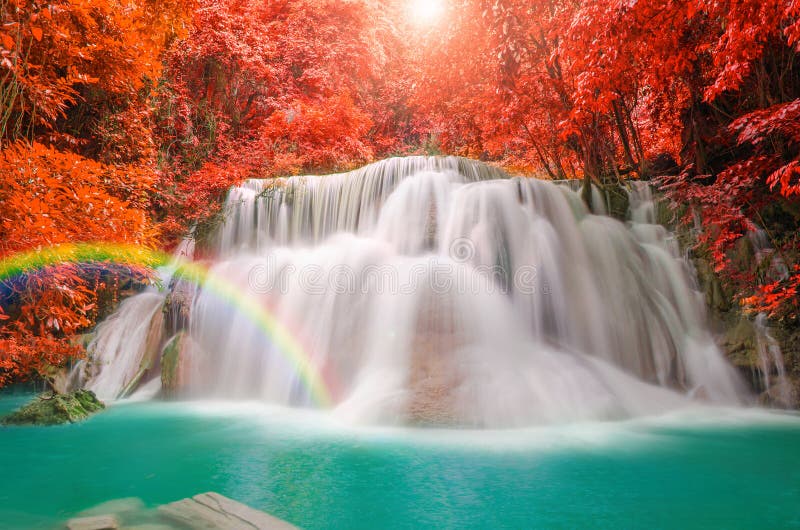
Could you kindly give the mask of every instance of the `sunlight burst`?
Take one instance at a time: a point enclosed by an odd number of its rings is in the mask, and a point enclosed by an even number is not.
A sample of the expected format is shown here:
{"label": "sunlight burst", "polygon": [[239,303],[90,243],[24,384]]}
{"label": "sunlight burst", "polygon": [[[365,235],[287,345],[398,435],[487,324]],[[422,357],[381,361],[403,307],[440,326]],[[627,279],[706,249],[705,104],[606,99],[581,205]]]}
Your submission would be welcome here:
{"label": "sunlight burst", "polygon": [[445,8],[445,0],[410,0],[408,8],[410,18],[415,24],[424,25],[432,25],[444,14]]}

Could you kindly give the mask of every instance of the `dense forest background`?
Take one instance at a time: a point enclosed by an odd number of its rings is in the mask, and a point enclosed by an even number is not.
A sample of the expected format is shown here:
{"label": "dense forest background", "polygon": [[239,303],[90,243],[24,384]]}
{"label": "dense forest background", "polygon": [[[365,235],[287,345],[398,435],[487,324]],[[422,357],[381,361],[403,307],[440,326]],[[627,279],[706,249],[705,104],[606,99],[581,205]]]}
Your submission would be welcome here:
{"label": "dense forest background", "polygon": [[[0,0],[0,257],[8,263],[24,252],[75,241],[114,242],[170,249],[193,227],[213,220],[226,189],[245,178],[347,170],[387,156],[411,154],[454,154],[485,160],[538,178],[577,179],[605,188],[633,179],[651,179],[672,202],[670,222],[694,227],[693,253],[707,257],[714,273],[745,310],[766,312],[775,320],[796,324],[798,310],[800,183],[800,3],[788,0],[449,0],[436,23],[419,23],[401,0]],[[82,353],[72,336],[91,327],[103,312],[149,271],[132,266],[87,267],[67,263],[0,279],[0,385]],[[789,274],[774,275],[770,266],[737,260],[736,246],[759,226]]]}

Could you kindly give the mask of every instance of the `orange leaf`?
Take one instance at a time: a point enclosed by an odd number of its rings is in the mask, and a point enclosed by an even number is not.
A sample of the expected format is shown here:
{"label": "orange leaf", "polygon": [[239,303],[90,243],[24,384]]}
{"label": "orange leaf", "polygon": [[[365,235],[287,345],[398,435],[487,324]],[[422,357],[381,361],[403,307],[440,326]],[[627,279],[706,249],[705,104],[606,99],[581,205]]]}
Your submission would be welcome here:
{"label": "orange leaf", "polygon": [[31,31],[34,37],[37,41],[41,41],[43,36],[43,33],[41,28],[37,27],[31,27]]}
{"label": "orange leaf", "polygon": [[13,50],[15,46],[15,42],[13,38],[12,38],[7,34],[3,33],[1,34],[0,35],[0,39],[2,39],[2,43],[4,47],[8,50]]}

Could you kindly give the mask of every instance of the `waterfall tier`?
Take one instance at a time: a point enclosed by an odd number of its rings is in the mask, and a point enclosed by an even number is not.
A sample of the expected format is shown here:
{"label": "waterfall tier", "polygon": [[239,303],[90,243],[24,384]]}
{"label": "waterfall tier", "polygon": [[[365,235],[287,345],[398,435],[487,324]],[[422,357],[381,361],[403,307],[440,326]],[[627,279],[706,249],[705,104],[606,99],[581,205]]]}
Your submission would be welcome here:
{"label": "waterfall tier", "polygon": [[[177,330],[181,334],[178,350],[181,394],[188,397],[255,399],[292,406],[319,406],[321,393],[329,399],[336,414],[355,422],[435,424],[504,427],[573,420],[619,418],[655,413],[697,401],[738,404],[745,391],[707,332],[702,302],[670,233],[652,222],[652,198],[641,184],[631,191],[632,221],[627,225],[611,218],[589,214],[575,190],[551,182],[515,177],[482,163],[451,157],[392,158],[346,174],[247,181],[229,192],[223,221],[214,240],[216,254],[209,275],[236,289],[233,299],[205,286],[173,289],[171,294],[148,292],[126,301],[115,316],[99,327],[88,386],[113,399],[130,390],[155,369],[137,370],[152,347],[152,325],[162,328],[161,345]],[[153,297],[172,298],[180,291],[186,318],[162,318]],[[122,347],[116,337],[129,337]]]}

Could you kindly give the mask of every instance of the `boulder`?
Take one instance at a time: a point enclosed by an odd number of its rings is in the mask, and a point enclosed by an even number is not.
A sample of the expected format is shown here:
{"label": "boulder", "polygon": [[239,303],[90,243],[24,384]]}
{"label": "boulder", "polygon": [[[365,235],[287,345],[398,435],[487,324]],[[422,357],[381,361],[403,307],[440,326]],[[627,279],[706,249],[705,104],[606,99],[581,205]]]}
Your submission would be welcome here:
{"label": "boulder", "polygon": [[758,396],[758,400],[759,404],[768,407],[782,409],[795,409],[800,401],[800,381],[791,378],[787,378],[776,382]]}
{"label": "boulder", "polygon": [[26,405],[2,419],[1,424],[6,425],[53,425],[78,422],[87,418],[92,414],[105,408],[104,404],[97,398],[93,392],[85,390],[78,390],[68,394],[42,394]]}

